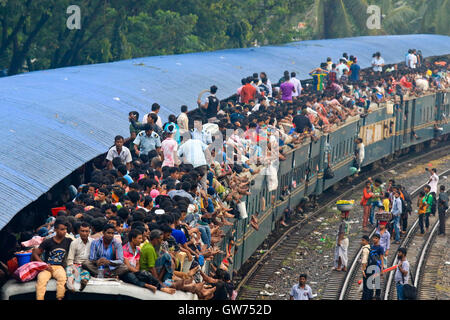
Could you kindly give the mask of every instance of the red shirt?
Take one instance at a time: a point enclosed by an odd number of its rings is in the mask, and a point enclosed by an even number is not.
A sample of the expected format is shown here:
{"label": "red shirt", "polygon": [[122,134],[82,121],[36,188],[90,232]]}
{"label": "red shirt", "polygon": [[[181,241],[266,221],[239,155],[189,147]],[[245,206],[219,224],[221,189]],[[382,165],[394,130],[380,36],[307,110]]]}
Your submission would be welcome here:
{"label": "red shirt", "polygon": [[241,99],[241,102],[246,104],[250,101],[249,100],[255,99],[256,95],[256,89],[250,84],[246,84],[246,85],[242,87],[240,95]]}

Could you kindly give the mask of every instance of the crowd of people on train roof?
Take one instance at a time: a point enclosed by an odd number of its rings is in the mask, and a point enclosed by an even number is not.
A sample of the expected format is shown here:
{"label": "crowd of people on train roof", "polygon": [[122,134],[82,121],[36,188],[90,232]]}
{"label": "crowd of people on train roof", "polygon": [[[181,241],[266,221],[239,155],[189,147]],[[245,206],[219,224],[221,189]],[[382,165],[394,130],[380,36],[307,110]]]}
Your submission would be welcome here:
{"label": "crowd of people on train roof", "polygon": [[[71,186],[61,209],[35,230],[22,233],[18,247],[10,251],[32,249],[32,261],[45,262],[48,268],[37,274],[36,299],[44,299],[49,278],[57,281],[56,299],[63,299],[67,290],[84,290],[91,278],[115,278],[152,291],[160,290],[170,296],[179,290],[196,294],[201,299],[234,299],[236,295],[231,280],[231,267],[235,252],[236,230],[231,230],[232,237],[225,236],[224,228],[234,228],[234,222],[247,216],[244,202],[256,175],[262,171],[272,177],[278,173],[267,169],[275,161],[284,160],[284,154],[304,142],[315,141],[320,132],[326,133],[343,124],[349,118],[366,116],[376,104],[390,101],[400,109],[403,98],[446,89],[449,83],[447,61],[425,61],[419,52],[411,49],[405,58],[406,63],[386,65],[379,51],[373,55],[372,67],[362,70],[357,57],[345,54],[334,62],[331,58],[310,72],[313,84],[302,83],[294,72],[286,71],[278,81],[270,81],[265,71],[242,79],[235,96],[222,101],[216,96],[220,89],[213,85],[206,98],[197,100],[198,109],[188,114],[188,106],[182,106],[180,115],[170,115],[164,124],[159,114],[160,106],[154,102],[150,112],[142,117],[135,110],[129,113],[130,139],[117,136],[103,163],[94,170],[89,181],[77,186]],[[1,263],[0,278],[6,278],[14,269],[12,259]],[[250,212],[248,222],[256,231],[259,227],[257,213]],[[205,264],[209,265],[209,273],[205,274]],[[217,141],[221,133],[224,140]],[[269,204],[262,203],[262,210]]]}

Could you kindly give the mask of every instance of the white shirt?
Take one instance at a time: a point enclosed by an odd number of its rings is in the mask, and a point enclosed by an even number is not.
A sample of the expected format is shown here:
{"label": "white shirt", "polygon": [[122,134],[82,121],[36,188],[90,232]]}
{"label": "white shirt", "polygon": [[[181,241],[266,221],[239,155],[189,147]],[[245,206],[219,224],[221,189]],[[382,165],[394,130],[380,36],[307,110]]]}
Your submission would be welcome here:
{"label": "white shirt", "polygon": [[378,72],[382,72],[382,65],[386,64],[385,63],[384,59],[381,56],[378,60],[378,58],[373,58],[372,63],[374,65],[373,67],[373,71]]}
{"label": "white shirt", "polygon": [[178,155],[181,159],[184,156],[183,163],[190,163],[196,168],[203,165],[207,165],[206,158],[204,152],[207,148],[207,145],[200,140],[194,139],[190,139],[180,146],[178,150]]}
{"label": "white shirt", "polygon": [[305,285],[305,288],[301,288],[299,284],[295,284],[292,288],[290,294],[294,299],[295,300],[309,300],[313,298],[312,291],[309,285]]}
{"label": "white shirt", "polygon": [[417,64],[417,59],[416,55],[415,55],[411,53],[411,54],[408,55],[408,60],[407,58],[408,63],[407,64],[410,68],[415,69]]}
{"label": "white shirt", "polygon": [[429,85],[428,81],[422,78],[418,78],[420,79],[416,79],[416,87],[421,90],[423,91],[427,91],[429,89]]}
{"label": "white shirt", "polygon": [[431,181],[429,183],[431,189],[430,192],[435,192],[437,195],[437,188],[439,181],[439,176],[437,176],[434,172],[433,174],[430,178]]}
{"label": "white shirt", "polygon": [[[157,118],[156,125],[158,125],[161,129],[163,126],[163,124],[160,116],[158,115],[157,114]],[[155,112],[151,112],[147,114],[145,114],[143,119],[142,124],[146,124],[147,122],[148,115],[152,114],[150,113],[154,113],[156,114]]]}
{"label": "white shirt", "polygon": [[358,154],[360,163],[362,163],[365,157],[365,148],[363,143],[362,143],[357,146],[358,150]]}
{"label": "white shirt", "polygon": [[337,74],[337,80],[339,80],[343,74],[345,69],[346,70],[349,71],[349,69],[347,65],[342,63],[343,64],[339,64],[336,68]]}
{"label": "white shirt", "polygon": [[92,240],[89,236],[87,243],[85,244],[80,237],[71,242],[67,258],[67,264],[68,266],[74,264],[81,264],[85,262],[89,259],[90,252],[90,248],[92,241]]}
{"label": "white shirt", "polygon": [[122,150],[120,154],[117,151],[117,150],[116,146],[114,146],[109,149],[109,150],[106,157],[106,160],[111,161],[115,158],[118,157],[120,157],[122,164],[126,165],[126,163],[128,163],[132,162],[132,158],[130,150],[127,147],[123,146],[122,145]]}
{"label": "white shirt", "polygon": [[409,274],[410,276],[409,268],[410,266],[408,261],[406,260],[402,262],[402,268],[403,270],[408,272],[407,275],[402,277],[402,273],[400,271],[397,267],[394,278],[395,283],[397,283],[399,282],[404,285],[405,284],[407,284],[409,280]]}
{"label": "white shirt", "polygon": [[294,77],[289,80],[294,86],[295,90],[296,91],[292,93],[293,98],[301,95],[302,88],[300,80]]}
{"label": "white shirt", "polygon": [[201,131],[201,132],[196,128],[195,127],[191,133],[192,139],[194,139],[199,140],[208,145],[212,143],[212,137],[210,133],[204,130]]}

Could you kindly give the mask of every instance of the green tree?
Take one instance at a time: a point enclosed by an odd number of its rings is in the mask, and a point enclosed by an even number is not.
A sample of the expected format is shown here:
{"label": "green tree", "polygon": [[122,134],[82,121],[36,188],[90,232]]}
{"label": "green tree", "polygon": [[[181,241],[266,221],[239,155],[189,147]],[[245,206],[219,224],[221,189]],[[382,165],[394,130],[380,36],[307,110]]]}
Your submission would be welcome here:
{"label": "green tree", "polygon": [[368,3],[366,0],[315,0],[315,14],[316,18],[315,33],[316,38],[332,38],[347,37],[359,35],[370,35],[375,33],[375,31],[368,29],[366,23],[368,17],[367,13]]}

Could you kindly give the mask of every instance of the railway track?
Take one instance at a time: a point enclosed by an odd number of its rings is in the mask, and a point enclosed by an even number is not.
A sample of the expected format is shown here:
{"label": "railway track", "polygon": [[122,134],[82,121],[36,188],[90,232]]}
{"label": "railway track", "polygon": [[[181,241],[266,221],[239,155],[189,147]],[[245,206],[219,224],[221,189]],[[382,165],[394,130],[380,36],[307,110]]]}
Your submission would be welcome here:
{"label": "railway track", "polygon": [[[409,225],[406,236],[401,240],[400,244],[391,243],[387,264],[388,267],[398,264],[396,253],[399,247],[404,247],[408,249],[408,260],[412,266],[412,275],[415,271],[414,269],[416,265],[414,258],[422,252],[421,247],[422,243],[426,243],[427,239],[433,234],[430,230],[424,237],[417,236],[418,224],[418,219],[415,219],[414,223]],[[361,277],[361,267],[360,260],[362,249],[360,248],[355,256],[353,257],[350,269],[345,276],[340,289],[338,286],[330,289],[330,295],[334,292],[339,292],[339,300],[359,300],[362,295],[357,282]],[[386,300],[395,300],[396,298],[394,281],[393,280],[395,272],[391,272],[386,276],[381,278],[382,297]],[[414,199],[426,184],[423,184],[414,190],[411,194],[411,198],[414,206]],[[450,168],[439,174],[440,177],[444,176],[450,172]],[[437,218],[430,216],[430,226],[434,223]],[[377,230],[373,229],[370,234],[370,238]]]}
{"label": "railway track", "polygon": [[[417,300],[425,300],[436,299],[436,289],[435,284],[437,283],[438,271],[441,256],[439,252],[435,252],[431,254],[439,228],[439,220],[437,216],[435,217],[430,217],[431,230],[424,239],[417,235],[418,228],[416,225],[414,232],[411,236],[411,240],[405,246],[408,250],[409,260],[412,256],[416,259],[412,259],[415,263],[411,266],[410,282],[417,288],[418,295]],[[393,275],[389,279],[386,287],[385,300],[395,300],[397,299],[394,282],[392,281]],[[411,241],[416,245],[411,248]],[[397,259],[395,259],[394,264],[398,263]]]}
{"label": "railway track", "polygon": [[[432,229],[429,239],[425,244],[420,257],[417,263],[413,285],[417,288],[417,300],[428,300],[445,299],[445,297],[439,297],[437,284],[439,283],[440,277],[442,274],[442,270],[440,270],[442,263],[446,260],[445,253],[448,246],[448,236],[442,237],[438,237],[437,235],[439,228],[439,220]],[[450,226],[450,219],[447,218],[446,225],[447,231]]]}
{"label": "railway track", "polygon": [[[347,190],[327,202],[327,203],[308,215],[286,231],[254,264],[241,281],[237,287],[238,295],[239,299],[255,300],[260,294],[267,282],[280,267],[285,258],[298,246],[300,240],[315,230],[321,224],[315,218],[319,217],[330,205],[334,205],[337,200],[342,199],[352,194],[357,190],[362,189],[367,177],[374,172],[369,172],[358,184],[348,188]],[[327,284],[329,288],[335,287],[335,290],[326,290],[323,299],[330,299],[334,296],[334,300],[337,299],[339,289],[342,288],[342,284],[346,273],[339,273],[335,272]],[[395,169],[399,167],[408,161],[418,161],[429,156],[431,152],[436,153],[444,152],[448,153],[449,148],[445,146],[421,155],[409,157],[407,156],[398,163],[391,167],[387,168],[374,176],[379,176],[387,171]],[[353,252],[358,250],[359,244],[353,241],[350,245],[348,251]],[[279,246],[282,242],[283,246]]]}

